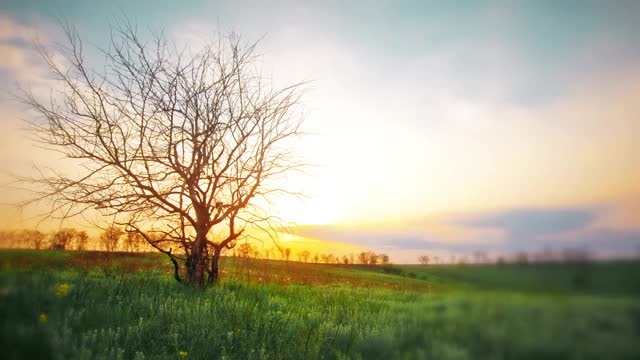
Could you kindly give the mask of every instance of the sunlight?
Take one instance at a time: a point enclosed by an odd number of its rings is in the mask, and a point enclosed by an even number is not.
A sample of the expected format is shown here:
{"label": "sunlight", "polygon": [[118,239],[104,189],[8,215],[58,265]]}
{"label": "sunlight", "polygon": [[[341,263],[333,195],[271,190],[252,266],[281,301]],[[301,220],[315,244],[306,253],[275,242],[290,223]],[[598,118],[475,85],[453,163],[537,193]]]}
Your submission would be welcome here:
{"label": "sunlight", "polygon": [[640,0],[564,2],[525,0],[515,2],[391,1],[201,1],[4,1],[0,7],[0,283],[1,352],[6,359],[438,359],[640,359],[640,111]]}
{"label": "sunlight", "polygon": [[300,224],[319,224],[340,223],[341,211],[337,211],[331,204],[327,197],[321,198],[290,198],[279,200],[275,206],[276,210],[287,223]]}

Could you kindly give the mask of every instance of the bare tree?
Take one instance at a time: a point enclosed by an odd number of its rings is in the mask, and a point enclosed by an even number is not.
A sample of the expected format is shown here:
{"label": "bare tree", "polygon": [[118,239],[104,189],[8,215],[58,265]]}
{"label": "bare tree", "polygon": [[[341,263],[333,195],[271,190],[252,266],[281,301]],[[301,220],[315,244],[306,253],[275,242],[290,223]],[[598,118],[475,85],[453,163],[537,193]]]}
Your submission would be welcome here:
{"label": "bare tree", "polygon": [[115,226],[111,226],[106,229],[101,233],[100,238],[101,242],[104,244],[106,252],[112,252],[117,251],[120,240],[124,234],[124,231],[119,228]]}
{"label": "bare tree", "polygon": [[77,232],[75,240],[76,250],[85,250],[89,237],[88,232],[84,230]]}
{"label": "bare tree", "polygon": [[300,261],[307,262],[308,262],[309,259],[311,254],[310,254],[309,250],[303,250],[298,253],[298,258],[299,256]]}
{"label": "bare tree", "polygon": [[302,119],[297,109],[302,92],[300,83],[276,89],[265,80],[256,61],[255,44],[246,44],[236,35],[220,36],[197,51],[181,50],[162,35],[155,35],[149,40],[142,37],[130,23],[114,26],[109,47],[102,50],[106,63],[102,72],[95,71],[88,66],[79,33],[69,25],[65,26],[66,44],[58,49],[61,57],[42,49],[41,53],[60,86],[50,100],[43,100],[25,90],[20,99],[40,116],[29,123],[38,142],[79,162],[78,174],[70,175],[58,171],[41,169],[40,176],[24,179],[38,195],[34,201],[47,200],[52,204],[50,215],[74,216],[88,209],[96,209],[127,231],[139,233],[152,247],[168,256],[173,265],[175,280],[201,287],[216,283],[219,277],[218,262],[223,250],[233,248],[240,237],[249,236],[248,228],[255,227],[268,231],[274,236],[274,219],[267,209],[273,197],[292,192],[277,185],[290,171],[300,170],[303,165],[290,151],[292,138],[300,134]]}
{"label": "bare tree", "polygon": [[324,263],[330,264],[335,262],[335,258],[333,254],[329,253],[330,254],[322,254],[321,257]]}
{"label": "bare tree", "polygon": [[12,233],[12,231],[4,230],[0,230],[0,244],[2,247],[9,248],[13,248],[14,246],[13,241],[14,237]]}
{"label": "bare tree", "polygon": [[514,261],[518,264],[528,264],[529,262],[529,254],[525,251],[520,251],[515,254],[515,256]]}
{"label": "bare tree", "polygon": [[240,257],[248,258],[253,256],[254,252],[254,247],[249,243],[243,243],[238,246],[237,251]]}
{"label": "bare tree", "polygon": [[426,265],[429,264],[430,260],[429,256],[425,255],[422,255],[418,257],[418,262],[419,260],[420,264]]}
{"label": "bare tree", "polygon": [[21,235],[26,243],[30,246],[37,250],[43,248],[45,243],[46,238],[46,234],[38,230],[23,230]]}
{"label": "bare tree", "polygon": [[142,245],[145,240],[141,234],[137,232],[133,231],[135,232],[127,232],[125,238],[125,240],[126,250],[130,252],[140,252]]}
{"label": "bare tree", "polygon": [[55,232],[51,237],[51,248],[57,250],[66,250],[68,246],[72,243],[74,239],[77,235],[77,230],[70,228],[64,228]]}
{"label": "bare tree", "polygon": [[488,263],[489,261],[489,259],[486,253],[482,251],[475,251],[473,252],[474,262],[477,264],[481,264]]}
{"label": "bare tree", "polygon": [[584,263],[589,261],[591,257],[590,253],[586,249],[574,248],[565,248],[562,252],[562,258],[564,262],[571,263]]}
{"label": "bare tree", "polygon": [[379,255],[378,255],[371,251],[365,251],[367,252],[362,252],[358,254],[358,259],[359,263],[367,265],[374,265],[378,263],[380,259],[379,260]]}

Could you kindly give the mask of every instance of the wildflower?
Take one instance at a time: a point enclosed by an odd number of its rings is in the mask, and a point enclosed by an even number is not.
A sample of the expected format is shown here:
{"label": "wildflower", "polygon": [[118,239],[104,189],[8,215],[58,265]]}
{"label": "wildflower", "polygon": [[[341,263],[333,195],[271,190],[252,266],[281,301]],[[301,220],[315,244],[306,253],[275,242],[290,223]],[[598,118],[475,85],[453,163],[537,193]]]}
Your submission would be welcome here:
{"label": "wildflower", "polygon": [[46,322],[48,320],[48,316],[44,313],[40,313],[39,317],[38,318],[40,322]]}
{"label": "wildflower", "polygon": [[68,295],[69,290],[71,286],[69,284],[63,283],[57,287],[55,291],[55,295],[60,298],[60,297],[64,297]]}
{"label": "wildflower", "polygon": [[182,359],[186,358],[186,357],[188,353],[185,351],[179,351],[178,354],[179,358]]}

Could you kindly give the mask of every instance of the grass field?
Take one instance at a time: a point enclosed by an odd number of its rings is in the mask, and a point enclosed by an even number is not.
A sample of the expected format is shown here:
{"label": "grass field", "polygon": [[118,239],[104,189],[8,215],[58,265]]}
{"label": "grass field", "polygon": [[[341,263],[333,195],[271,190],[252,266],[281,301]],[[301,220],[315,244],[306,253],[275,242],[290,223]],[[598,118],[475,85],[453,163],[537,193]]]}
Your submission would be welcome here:
{"label": "grass field", "polygon": [[224,259],[222,286],[202,291],[186,288],[171,280],[169,266],[163,257],[155,254],[110,254],[85,252],[0,251],[0,318],[2,322],[1,345],[4,359],[286,359],[640,359],[640,262],[585,264],[446,266],[389,266],[369,267],[314,264],[260,260]]}

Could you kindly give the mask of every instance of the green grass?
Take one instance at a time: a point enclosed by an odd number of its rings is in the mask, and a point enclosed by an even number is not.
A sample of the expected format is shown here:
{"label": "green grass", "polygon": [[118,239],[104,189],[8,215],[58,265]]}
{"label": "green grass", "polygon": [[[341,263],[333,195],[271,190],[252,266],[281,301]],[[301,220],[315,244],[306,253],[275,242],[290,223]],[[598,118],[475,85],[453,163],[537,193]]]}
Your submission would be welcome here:
{"label": "green grass", "polygon": [[[251,277],[267,276],[259,271],[274,272],[273,281],[249,281],[239,275],[247,272],[237,260],[226,260],[227,278],[221,286],[203,291],[186,288],[174,282],[166,272],[163,259],[157,256],[121,257],[80,262],[91,254],[44,252],[21,253],[0,251],[0,320],[2,325],[0,345],[5,359],[179,359],[179,352],[184,351],[187,359],[541,359],[636,359],[640,357],[640,306],[636,293],[629,293],[625,285],[609,294],[600,287],[590,293],[571,290],[550,293],[523,286],[508,289],[509,280],[495,280],[500,278],[517,280],[520,269],[507,267],[492,274],[490,268],[460,267],[446,268],[400,267],[417,273],[417,278],[381,273],[380,269],[258,261],[250,262]],[[129,266],[146,262],[159,266],[162,271],[149,270],[144,264],[138,270]],[[23,260],[32,256],[52,266],[38,266]],[[315,282],[296,274],[303,269],[319,278]],[[56,293],[60,284],[70,284],[68,294]],[[429,277],[439,278],[441,285],[432,285]],[[618,268],[602,272],[619,275]],[[41,313],[48,315],[45,322],[38,320]],[[348,279],[359,278],[355,284]]]}
{"label": "green grass", "polygon": [[[450,288],[485,289],[556,294],[586,294],[611,296],[616,295],[640,296],[640,261],[620,261],[619,262],[581,263],[514,264],[492,265],[450,265],[440,266],[409,265],[393,266],[399,270],[399,275],[413,277]],[[385,267],[372,268],[379,271],[384,271]]]}

